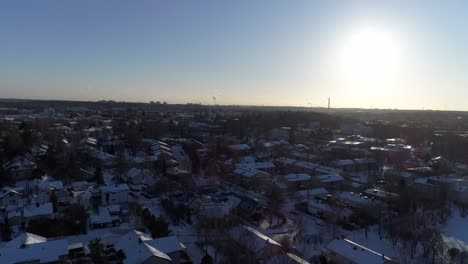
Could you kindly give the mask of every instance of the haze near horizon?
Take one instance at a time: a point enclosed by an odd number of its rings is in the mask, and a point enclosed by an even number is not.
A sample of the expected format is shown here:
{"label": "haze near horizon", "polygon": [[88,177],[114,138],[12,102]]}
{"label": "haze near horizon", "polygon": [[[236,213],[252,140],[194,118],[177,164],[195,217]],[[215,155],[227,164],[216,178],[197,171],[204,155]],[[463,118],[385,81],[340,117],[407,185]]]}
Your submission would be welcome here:
{"label": "haze near horizon", "polygon": [[464,1],[255,1],[127,1],[61,1],[57,0],[29,1],[16,0],[0,2],[0,59],[0,98],[84,100],[165,101],[172,103],[196,103],[211,104],[215,96],[218,104],[312,106],[326,106],[328,97],[332,98],[332,107],[468,110],[463,100],[468,96],[468,77],[463,73],[468,70],[467,33],[468,18],[464,13],[468,6]]}

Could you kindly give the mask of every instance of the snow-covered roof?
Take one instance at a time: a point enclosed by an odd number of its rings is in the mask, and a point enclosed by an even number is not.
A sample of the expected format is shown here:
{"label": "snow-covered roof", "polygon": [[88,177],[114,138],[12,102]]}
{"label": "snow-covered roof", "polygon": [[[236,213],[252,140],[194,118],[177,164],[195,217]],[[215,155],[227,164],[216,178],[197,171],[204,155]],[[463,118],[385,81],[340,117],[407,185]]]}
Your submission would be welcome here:
{"label": "snow-covered roof", "polygon": [[253,252],[258,252],[270,245],[281,247],[282,246],[271,238],[265,235],[253,228],[246,226],[241,226],[230,229],[229,233],[232,239],[236,241]]}
{"label": "snow-covered roof", "polygon": [[23,210],[23,216],[27,218],[30,217],[42,216],[47,215],[52,215],[53,213],[53,207],[52,203],[48,202],[50,203],[31,205],[25,206]]}
{"label": "snow-covered roof", "polygon": [[365,194],[372,196],[378,197],[384,199],[394,197],[398,196],[396,194],[384,191],[380,189],[373,188],[369,188],[364,191]]}
{"label": "snow-covered roof", "polygon": [[350,202],[356,205],[366,206],[371,204],[374,200],[373,200],[366,196],[361,196],[361,195],[350,192],[343,192],[339,194],[339,199],[344,202]]}
{"label": "snow-covered roof", "polygon": [[3,166],[6,171],[15,171],[28,170],[32,170],[36,168],[36,163],[27,159],[26,158],[21,156],[18,156],[3,164]]}
{"label": "snow-covered roof", "polygon": [[294,194],[297,196],[302,196],[306,197],[308,196],[312,198],[315,196],[320,195],[326,195],[330,193],[324,188],[314,188],[316,189],[304,190],[298,191]]}
{"label": "snow-covered roof", "polygon": [[317,176],[318,180],[323,183],[327,183],[334,182],[343,181],[344,179],[344,178],[337,174],[326,174],[328,175],[323,175]]}
{"label": "snow-covered roof", "polygon": [[77,182],[72,182],[71,185],[73,189],[78,189],[86,187],[90,185],[90,183],[86,181],[75,181]]}
{"label": "snow-covered roof", "polygon": [[293,173],[285,175],[285,179],[290,182],[294,182],[309,181],[311,178],[311,176],[307,174],[303,173],[298,173],[296,174]]}
{"label": "snow-covered roof", "polygon": [[257,160],[256,159],[255,157],[250,155],[251,156],[244,156],[240,158],[240,163],[253,163]]}
{"label": "snow-covered roof", "polygon": [[229,149],[237,151],[248,150],[251,148],[246,144],[238,144],[236,145],[231,145],[227,146],[229,147]]}
{"label": "snow-covered roof", "polygon": [[247,177],[254,177],[262,173],[261,171],[251,168],[250,168],[239,167],[234,170],[234,173],[240,176]]}
{"label": "snow-covered roof", "polygon": [[42,182],[38,184],[39,189],[45,191],[55,190],[59,190],[63,189],[63,183],[60,181],[45,181],[47,182]]}
{"label": "snow-covered roof", "polygon": [[176,236],[171,236],[167,237],[159,238],[155,239],[146,241],[146,243],[152,247],[157,249],[162,252],[166,254],[169,254],[174,252],[181,251],[185,249],[185,246],[180,242]]}
{"label": "snow-covered roof", "polygon": [[110,211],[108,208],[104,207],[100,207],[97,215],[92,215],[90,216],[90,220],[91,224],[102,224],[111,223],[115,220],[119,220],[119,218],[115,216],[111,216]]}
{"label": "snow-covered roof", "polygon": [[275,160],[276,162],[281,163],[285,165],[291,165],[297,162],[297,160],[295,159],[284,157],[280,157]]}
{"label": "snow-covered roof", "polygon": [[268,148],[276,146],[285,145],[290,144],[287,141],[283,140],[277,140],[279,141],[274,141],[264,142],[263,145],[265,148]]}
{"label": "snow-covered roof", "polygon": [[129,191],[129,188],[127,184],[117,184],[113,185],[106,185],[101,187],[101,191],[105,193],[108,192],[120,192]]}
{"label": "snow-covered roof", "polygon": [[137,168],[132,168],[127,172],[126,176],[127,175],[128,176],[126,177],[133,178],[141,174],[141,170]]}
{"label": "snow-covered roof", "polygon": [[377,264],[381,263],[383,264],[393,260],[387,257],[382,254],[360,245],[354,242],[347,239],[336,239],[329,243],[326,248],[331,251],[355,263],[370,263]]}
{"label": "snow-covered roof", "polygon": [[41,243],[47,241],[47,238],[33,234],[29,233],[24,233],[4,244],[4,247],[8,247],[19,248],[25,245],[29,245],[37,243]]}
{"label": "snow-covered roof", "polygon": [[347,159],[343,160],[339,160],[335,161],[335,164],[338,166],[346,166],[353,165],[354,163],[354,161],[352,160]]}
{"label": "snow-covered roof", "polygon": [[157,249],[151,246],[146,243],[152,240],[151,236],[145,233],[136,230],[132,230],[120,238],[115,245],[116,251],[121,250],[124,252],[125,256],[123,263],[126,264],[142,263],[152,257],[161,258],[170,261],[172,261],[170,257],[166,254]]}
{"label": "snow-covered roof", "polygon": [[201,204],[199,210],[199,214],[209,218],[222,218],[228,215],[231,209],[228,203],[219,203],[207,203]]}
{"label": "snow-covered roof", "polygon": [[304,161],[300,161],[294,164],[296,165],[296,166],[307,169],[313,169],[311,170],[318,168],[320,165],[313,163]]}
{"label": "snow-covered roof", "polygon": [[22,194],[15,190],[8,187],[5,187],[0,193],[0,199],[1,199],[11,193],[17,195],[21,196]]}
{"label": "snow-covered roof", "polygon": [[259,162],[245,163],[241,163],[236,165],[237,168],[254,169],[260,170],[265,169],[271,169],[275,168],[275,165],[271,162],[267,161],[269,162]]}
{"label": "snow-covered roof", "polygon": [[59,240],[55,240],[47,241],[40,243],[36,243],[30,244],[25,247],[16,248],[14,247],[8,247],[0,248],[0,263],[15,263],[33,261],[37,260],[41,263],[58,262],[62,256],[66,256],[68,253],[68,243],[66,239]]}

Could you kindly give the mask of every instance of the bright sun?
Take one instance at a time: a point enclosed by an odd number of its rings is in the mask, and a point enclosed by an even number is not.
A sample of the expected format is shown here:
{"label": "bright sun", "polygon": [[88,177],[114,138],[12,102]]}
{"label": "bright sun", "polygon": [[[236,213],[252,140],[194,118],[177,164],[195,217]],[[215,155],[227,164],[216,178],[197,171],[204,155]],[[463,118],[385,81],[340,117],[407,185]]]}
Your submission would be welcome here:
{"label": "bright sun", "polygon": [[384,81],[391,77],[398,70],[401,57],[401,51],[400,46],[395,36],[387,32],[369,28],[364,30],[359,31],[349,36],[343,43],[339,56],[340,61],[341,75],[347,79],[360,82],[370,82],[372,83]]}

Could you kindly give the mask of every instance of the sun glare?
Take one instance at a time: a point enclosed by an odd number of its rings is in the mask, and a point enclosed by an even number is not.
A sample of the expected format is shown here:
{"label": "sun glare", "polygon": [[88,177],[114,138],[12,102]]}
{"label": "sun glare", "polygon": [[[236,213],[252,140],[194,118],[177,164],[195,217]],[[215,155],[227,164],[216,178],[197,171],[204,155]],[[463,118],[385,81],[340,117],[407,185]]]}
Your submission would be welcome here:
{"label": "sun glare", "polygon": [[340,62],[340,74],[348,80],[363,82],[373,82],[383,81],[393,76],[398,69],[401,56],[400,46],[395,36],[388,32],[368,28],[364,30],[358,31],[351,35],[343,42],[339,56]]}

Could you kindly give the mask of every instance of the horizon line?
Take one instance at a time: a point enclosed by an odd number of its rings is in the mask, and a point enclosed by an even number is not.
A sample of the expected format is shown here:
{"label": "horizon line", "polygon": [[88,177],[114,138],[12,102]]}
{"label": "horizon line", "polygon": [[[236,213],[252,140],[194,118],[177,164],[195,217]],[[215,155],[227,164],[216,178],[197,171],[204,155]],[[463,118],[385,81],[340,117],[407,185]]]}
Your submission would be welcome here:
{"label": "horizon line", "polygon": [[[126,104],[151,104],[151,102],[161,102],[157,105],[194,105],[210,107],[261,107],[292,108],[311,109],[315,109],[328,110],[328,106],[320,106],[278,105],[272,105],[238,104],[204,104],[200,102],[171,103],[164,101],[156,101],[150,100],[145,102],[143,101],[131,101],[119,100],[103,99],[91,100],[69,99],[45,99],[23,98],[0,98],[0,102],[15,101],[42,101],[65,102],[95,103],[109,102]],[[412,108],[376,108],[354,107],[330,107],[330,111],[335,110],[357,110],[396,111],[424,111],[447,112],[468,112],[468,110],[438,109],[425,108],[421,109]]]}

